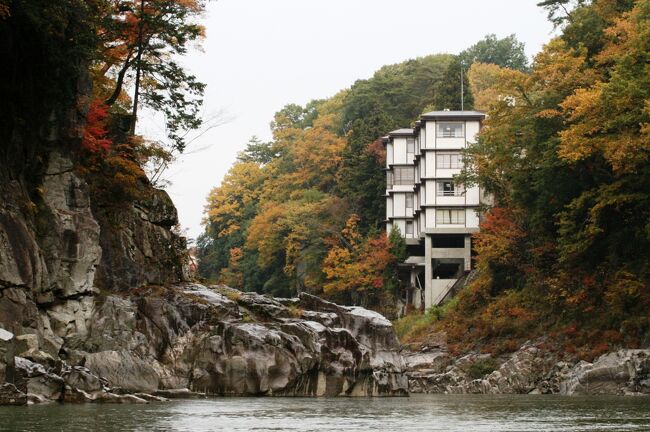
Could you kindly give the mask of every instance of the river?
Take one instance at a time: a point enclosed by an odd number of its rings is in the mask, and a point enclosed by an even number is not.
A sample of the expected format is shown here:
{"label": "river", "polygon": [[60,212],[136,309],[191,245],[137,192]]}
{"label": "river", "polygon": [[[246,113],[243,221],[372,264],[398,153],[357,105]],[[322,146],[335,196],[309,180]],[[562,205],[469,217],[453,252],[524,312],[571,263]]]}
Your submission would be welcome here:
{"label": "river", "polygon": [[62,405],[56,404],[21,407],[0,407],[0,431],[56,432],[93,431],[259,431],[460,431],[644,431],[650,431],[650,397],[596,397],[449,395],[415,395],[409,398],[346,398],[324,399],[289,398],[220,398],[204,400],[182,400],[144,405]]}

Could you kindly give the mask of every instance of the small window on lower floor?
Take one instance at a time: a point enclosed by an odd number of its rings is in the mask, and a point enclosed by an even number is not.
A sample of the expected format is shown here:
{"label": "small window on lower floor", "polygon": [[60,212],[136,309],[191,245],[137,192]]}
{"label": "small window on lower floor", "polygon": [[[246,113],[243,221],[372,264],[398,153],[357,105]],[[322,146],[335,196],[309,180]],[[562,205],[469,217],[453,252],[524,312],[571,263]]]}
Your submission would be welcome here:
{"label": "small window on lower floor", "polygon": [[406,224],[406,234],[413,234],[413,222],[411,221],[407,221]]}

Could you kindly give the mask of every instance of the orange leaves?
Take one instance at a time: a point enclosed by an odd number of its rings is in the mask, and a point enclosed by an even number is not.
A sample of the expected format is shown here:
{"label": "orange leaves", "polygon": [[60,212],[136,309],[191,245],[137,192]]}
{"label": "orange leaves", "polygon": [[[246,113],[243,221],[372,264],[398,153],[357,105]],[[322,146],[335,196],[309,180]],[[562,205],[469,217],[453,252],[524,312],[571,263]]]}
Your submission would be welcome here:
{"label": "orange leaves", "polygon": [[94,153],[108,150],[111,145],[111,140],[107,138],[107,129],[108,107],[99,100],[96,99],[91,102],[87,116],[81,146],[86,150]]}
{"label": "orange leaves", "polygon": [[560,37],[550,41],[534,59],[534,69],[530,77],[537,97],[545,98],[550,102],[559,97],[558,103],[564,97],[578,88],[591,85],[597,79],[598,75],[596,71],[587,67],[586,59],[587,53],[585,49],[579,50],[571,49]]}
{"label": "orange leaves", "polygon": [[384,232],[374,237],[363,238],[357,231],[358,216],[353,214],[348,220],[345,227],[342,231],[339,244],[330,249],[323,263],[323,270],[327,279],[324,289],[325,294],[332,295],[336,293],[359,294],[368,294],[368,291],[383,289],[384,285],[385,272],[390,265],[396,261],[390,250],[389,240]]}
{"label": "orange leaves", "polygon": [[520,258],[520,242],[525,238],[526,234],[518,221],[518,215],[514,210],[506,208],[493,208],[485,215],[485,219],[481,224],[481,232],[475,235],[474,240],[476,249],[479,255],[479,260],[485,262],[502,264],[503,265],[511,265]]}

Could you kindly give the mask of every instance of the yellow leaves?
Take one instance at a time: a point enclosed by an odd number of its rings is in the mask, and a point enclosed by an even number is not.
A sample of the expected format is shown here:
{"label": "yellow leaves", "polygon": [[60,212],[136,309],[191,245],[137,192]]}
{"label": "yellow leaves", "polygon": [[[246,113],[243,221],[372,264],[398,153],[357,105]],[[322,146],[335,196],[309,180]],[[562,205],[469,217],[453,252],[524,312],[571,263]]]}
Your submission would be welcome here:
{"label": "yellow leaves", "polygon": [[358,223],[360,219],[358,215],[352,214],[347,221],[345,228],[341,231],[342,236],[348,244],[352,247],[358,247],[361,241],[362,237],[358,230]]}
{"label": "yellow leaves", "polygon": [[613,20],[613,24],[604,31],[608,41],[602,51],[598,54],[597,59],[600,64],[609,64],[636,53],[643,54],[647,54],[650,44],[650,2],[645,0],[638,1],[634,9]]}
{"label": "yellow leaves", "polygon": [[561,144],[558,151],[560,157],[571,162],[575,162],[593,155],[597,150],[601,140],[596,139],[596,134],[602,131],[603,124],[600,99],[602,94],[602,82],[588,89],[579,89],[573,94],[568,97],[560,104],[566,118],[572,125],[560,132]]}
{"label": "yellow leaves", "polygon": [[241,162],[234,165],[226,175],[220,186],[213,189],[209,194],[204,211],[205,216],[203,223],[217,228],[216,237],[222,237],[231,234],[240,229],[239,223],[244,217],[246,210],[251,211],[258,201],[265,175],[258,165],[252,162]]}
{"label": "yellow leaves", "polygon": [[650,46],[650,1],[645,0],[637,3],[635,8],[614,21],[613,25],[605,31],[608,41],[597,57],[600,66],[607,69],[608,81],[599,82],[587,88],[578,89],[560,104],[568,127],[560,132],[561,144],[559,151],[559,156],[570,162],[576,162],[595,155],[601,155],[616,173],[633,173],[643,164],[647,163],[650,155],[650,137],[648,123],[650,119],[649,87],[650,83],[650,69],[647,65]]}
{"label": "yellow leaves", "polygon": [[524,93],[527,85],[528,75],[520,71],[504,68],[494,64],[474,63],[468,72],[468,76],[472,93],[474,96],[474,105],[476,109],[488,111],[495,109],[498,105],[503,104],[507,106],[513,106],[524,99]]}
{"label": "yellow leaves", "polygon": [[571,49],[560,37],[550,41],[535,58],[533,71],[531,75],[531,80],[534,84],[536,98],[541,98],[553,100],[558,97],[563,98],[577,88],[589,86],[595,81],[598,75],[593,69],[587,68],[586,59],[587,53],[585,49],[577,50]]}
{"label": "yellow leaves", "polygon": [[549,119],[560,117],[562,116],[562,112],[556,109],[546,109],[541,111],[537,112],[535,116],[538,118]]}
{"label": "yellow leaves", "polygon": [[319,200],[295,200],[282,203],[274,202],[265,203],[250,224],[245,245],[247,249],[254,250],[258,252],[258,264],[262,267],[269,267],[280,262],[283,266],[284,273],[289,277],[310,276],[302,272],[299,276],[297,268],[304,268],[306,263],[315,257],[310,256],[314,247],[322,244],[324,238],[339,230],[343,223],[341,214],[332,214],[331,209],[337,207],[337,199],[324,196]]}
{"label": "yellow leaves", "polygon": [[284,200],[294,192],[306,189],[315,189],[325,192],[330,191],[335,181],[335,175],[341,162],[346,143],[345,138],[338,136],[333,128],[338,122],[337,116],[331,114],[317,117],[312,127],[304,129],[291,128],[278,130],[274,132],[277,147],[282,149],[284,156],[271,162],[265,168],[270,174],[264,188],[267,192],[265,198],[270,200],[279,201]]}

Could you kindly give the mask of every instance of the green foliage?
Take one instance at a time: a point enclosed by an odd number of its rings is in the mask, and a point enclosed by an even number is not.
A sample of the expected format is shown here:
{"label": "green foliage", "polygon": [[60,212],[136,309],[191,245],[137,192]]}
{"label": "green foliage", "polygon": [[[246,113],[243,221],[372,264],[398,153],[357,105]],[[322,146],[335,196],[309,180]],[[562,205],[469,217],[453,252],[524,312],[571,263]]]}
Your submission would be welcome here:
{"label": "green foliage", "polygon": [[398,262],[403,262],[407,257],[407,247],[406,242],[400,231],[399,227],[394,225],[391,230],[389,234],[389,240],[391,252],[396,258]]}
{"label": "green foliage", "polygon": [[255,136],[253,136],[246,145],[246,149],[238,154],[237,161],[242,162],[251,162],[262,165],[267,164],[279,156],[278,152],[275,150],[272,142],[262,142]]}
{"label": "green foliage", "polygon": [[[447,68],[442,78],[436,87],[432,107],[433,110],[442,110],[446,109],[453,110],[461,110],[461,106],[466,110],[473,110],[473,97],[470,90],[467,72],[469,65],[463,65],[460,57],[455,57]],[[461,70],[462,72],[462,92],[461,89]],[[461,104],[461,94],[464,96]]]}
{"label": "green foliage", "polygon": [[421,341],[427,333],[431,332],[435,324],[440,322],[446,316],[448,312],[454,310],[457,306],[458,302],[457,297],[443,304],[431,307],[426,313],[414,312],[408,314],[403,317],[393,321],[394,328],[399,340],[403,343],[408,343]]}
{"label": "green foliage", "polygon": [[388,114],[376,111],[363,118],[354,120],[347,138],[347,145],[343,153],[342,165],[337,174],[337,192],[339,196],[347,198],[354,212],[360,216],[360,228],[365,234],[371,229],[379,229],[385,217],[385,200],[381,198],[385,193],[386,186],[385,163],[385,150],[382,143],[377,140],[388,131],[396,129],[399,125]]}
{"label": "green foliage", "polygon": [[472,379],[478,379],[482,378],[491,373],[497,369],[499,365],[495,359],[491,357],[484,358],[479,358],[473,361],[468,363],[464,368],[465,373]]}
{"label": "green foliage", "polygon": [[441,80],[454,56],[446,54],[438,54],[407,61],[403,63],[383,67],[370,79],[357,81],[350,90],[342,114],[342,123],[346,131],[351,129],[355,120],[369,117],[378,113],[384,113],[390,117],[395,125],[407,126],[416,119],[431,102],[436,86]]}
{"label": "green foliage", "polygon": [[397,336],[402,343],[408,343],[423,335],[422,333],[430,330],[433,324],[437,322],[438,318],[432,314],[424,313],[411,313],[392,322]]}
{"label": "green foliage", "polygon": [[497,39],[495,34],[489,34],[485,38],[469,48],[461,52],[458,56],[465,67],[469,68],[471,64],[477,62],[497,65],[503,67],[523,71],[528,70],[528,61],[524,49],[524,44],[518,41],[514,34],[508,36],[502,39]]}

